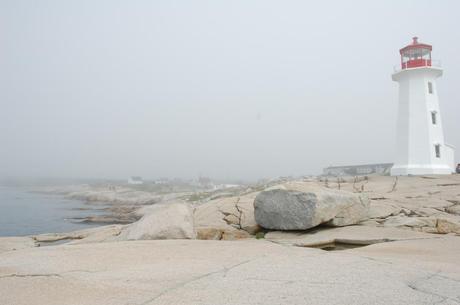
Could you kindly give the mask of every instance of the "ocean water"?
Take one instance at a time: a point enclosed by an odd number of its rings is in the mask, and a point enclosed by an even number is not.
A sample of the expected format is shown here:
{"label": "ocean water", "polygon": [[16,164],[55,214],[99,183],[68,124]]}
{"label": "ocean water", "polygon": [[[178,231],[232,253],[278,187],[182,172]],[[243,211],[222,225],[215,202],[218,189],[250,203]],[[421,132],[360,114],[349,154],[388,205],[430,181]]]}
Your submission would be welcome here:
{"label": "ocean water", "polygon": [[87,216],[101,214],[103,211],[90,209],[81,201],[64,199],[60,196],[36,193],[33,193],[23,188],[15,187],[4,187],[0,186],[0,236],[22,236],[35,234],[61,232],[65,232],[97,226],[96,224],[81,223],[81,219]]}

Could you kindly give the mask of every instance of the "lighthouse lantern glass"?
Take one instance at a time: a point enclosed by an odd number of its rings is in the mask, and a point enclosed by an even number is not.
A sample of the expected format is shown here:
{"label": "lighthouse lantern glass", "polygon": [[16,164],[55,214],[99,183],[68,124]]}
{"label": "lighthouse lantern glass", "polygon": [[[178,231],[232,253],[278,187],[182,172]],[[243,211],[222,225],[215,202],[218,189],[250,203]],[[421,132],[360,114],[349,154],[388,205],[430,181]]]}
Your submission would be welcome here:
{"label": "lighthouse lantern glass", "polygon": [[429,66],[431,66],[431,49],[428,45],[427,47],[420,45],[412,45],[401,50],[401,63],[402,69]]}

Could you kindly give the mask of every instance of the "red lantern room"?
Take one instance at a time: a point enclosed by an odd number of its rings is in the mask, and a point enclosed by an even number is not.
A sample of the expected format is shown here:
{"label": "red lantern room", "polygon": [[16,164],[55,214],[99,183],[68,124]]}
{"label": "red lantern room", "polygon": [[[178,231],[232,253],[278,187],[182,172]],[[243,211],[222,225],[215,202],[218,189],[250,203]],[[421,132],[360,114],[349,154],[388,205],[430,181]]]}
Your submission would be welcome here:
{"label": "red lantern room", "polygon": [[431,66],[432,64],[431,56],[432,46],[427,44],[419,43],[418,41],[418,37],[413,37],[413,42],[409,45],[401,49],[400,48],[401,60],[401,68],[403,69],[420,67]]}

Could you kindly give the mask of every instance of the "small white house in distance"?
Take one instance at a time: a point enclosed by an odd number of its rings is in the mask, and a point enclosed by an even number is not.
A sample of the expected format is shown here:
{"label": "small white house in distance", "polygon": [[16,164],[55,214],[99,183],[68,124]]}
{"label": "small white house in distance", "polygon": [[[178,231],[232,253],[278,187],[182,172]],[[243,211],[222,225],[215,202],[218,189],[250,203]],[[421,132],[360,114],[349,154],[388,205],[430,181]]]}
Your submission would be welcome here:
{"label": "small white house in distance", "polygon": [[137,176],[133,176],[128,179],[128,184],[136,185],[140,185],[144,183],[141,177]]}

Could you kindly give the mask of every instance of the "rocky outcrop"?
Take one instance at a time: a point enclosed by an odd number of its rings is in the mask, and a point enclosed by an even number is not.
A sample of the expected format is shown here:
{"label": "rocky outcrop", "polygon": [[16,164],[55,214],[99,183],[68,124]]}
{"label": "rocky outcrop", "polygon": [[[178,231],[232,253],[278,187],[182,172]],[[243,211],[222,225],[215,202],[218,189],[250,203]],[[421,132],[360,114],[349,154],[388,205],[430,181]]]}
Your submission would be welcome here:
{"label": "rocky outcrop", "polygon": [[106,226],[96,227],[92,228],[69,232],[55,233],[48,233],[31,236],[32,239],[39,245],[51,245],[57,242],[68,242],[69,244],[90,243],[97,243],[102,242],[115,241],[123,229],[127,225],[108,225]]}
{"label": "rocky outcrop", "polygon": [[146,192],[129,190],[111,191],[90,190],[86,191],[82,191],[70,193],[65,196],[70,199],[74,199],[83,200],[89,202],[112,203],[124,204],[139,205],[152,204],[161,201],[161,196]]}
{"label": "rocky outcrop", "polygon": [[145,215],[138,221],[130,225],[120,233],[118,240],[145,240],[168,239],[196,239],[196,233],[194,223],[193,212],[191,208],[188,204],[178,203],[174,203],[170,204],[159,204],[152,207],[149,214]]}
{"label": "rocky outcrop", "polygon": [[384,227],[391,227],[405,229],[411,229],[417,231],[425,232],[430,233],[438,233],[436,228],[437,224],[437,219],[434,217],[409,217],[403,214],[400,215],[388,217],[383,224]]}
{"label": "rocky outcrop", "polygon": [[81,239],[77,239],[71,242],[71,244],[88,243],[93,243],[106,242],[115,241],[122,231],[126,226],[120,225],[110,225],[107,226],[96,228],[92,230],[88,230],[88,234],[84,235]]}
{"label": "rocky outcrop", "polygon": [[455,233],[460,235],[460,219],[457,217],[439,217],[437,220],[437,224],[436,229],[437,227],[437,233],[443,233],[441,234],[450,233]]}
{"label": "rocky outcrop", "polygon": [[203,227],[197,227],[197,239],[206,240],[235,240],[242,239],[251,238],[251,235],[247,232],[243,230],[240,230],[232,228],[223,228]]}
{"label": "rocky outcrop", "polygon": [[223,198],[212,200],[197,207],[194,214],[196,230],[198,235],[198,239],[204,239],[217,240],[224,239],[229,240],[247,238],[256,233],[261,229],[256,222],[254,216],[254,209],[253,204],[256,193],[251,193],[243,196]]}
{"label": "rocky outcrop", "polygon": [[402,208],[389,204],[382,203],[378,202],[371,202],[369,212],[369,218],[375,218],[379,219],[386,218],[390,216],[394,216],[399,214],[400,213],[401,213]]}
{"label": "rocky outcrop", "polygon": [[281,188],[261,192],[256,198],[254,203],[255,211],[255,219],[258,224],[266,229],[281,230],[306,230],[325,223],[332,226],[344,226],[358,223],[368,218],[369,202],[366,196],[343,191],[331,190],[312,185],[288,184]]}
{"label": "rocky outcrop", "polygon": [[[262,229],[256,221],[254,206],[254,200],[261,191],[267,192],[283,190],[290,194],[297,192],[304,197],[309,193],[316,193],[312,223],[322,223],[334,226],[344,226],[358,222],[365,228],[384,227],[384,232],[395,229],[402,229],[430,233],[447,233],[460,234],[460,194],[458,190],[460,175],[447,176],[399,177],[372,176],[361,179],[343,177],[336,180],[314,179],[293,180],[279,179],[249,187],[243,191],[230,193],[226,191],[217,192],[205,200],[193,201],[194,207],[193,220],[197,239],[220,240],[229,240],[251,238]],[[154,214],[166,215],[158,204],[150,204],[158,200],[176,203],[188,198],[180,193],[163,194],[137,190],[123,186],[109,189],[100,185],[51,189],[47,191],[85,200],[99,209],[103,208],[111,214],[102,219],[98,217],[88,217],[88,221],[95,222],[124,223],[134,221],[143,217],[141,221],[128,226],[113,225],[64,233],[43,234],[27,238],[8,241],[9,246],[4,249],[50,245],[67,242],[71,244],[102,242],[128,239],[128,232],[132,238],[195,238],[188,216],[184,224],[179,213],[172,212],[173,217],[154,216]],[[364,213],[368,204],[367,196],[371,201],[368,214]],[[298,212],[293,212],[293,216],[299,216]],[[304,211],[311,206],[299,209]],[[188,229],[176,229],[183,226]],[[190,232],[177,234],[173,232]]]}
{"label": "rocky outcrop", "polygon": [[460,204],[458,203],[456,203],[456,204],[450,207],[446,208],[446,212],[454,215],[460,216]]}

